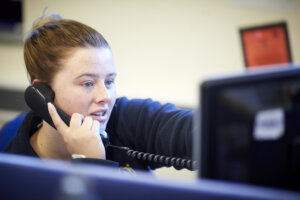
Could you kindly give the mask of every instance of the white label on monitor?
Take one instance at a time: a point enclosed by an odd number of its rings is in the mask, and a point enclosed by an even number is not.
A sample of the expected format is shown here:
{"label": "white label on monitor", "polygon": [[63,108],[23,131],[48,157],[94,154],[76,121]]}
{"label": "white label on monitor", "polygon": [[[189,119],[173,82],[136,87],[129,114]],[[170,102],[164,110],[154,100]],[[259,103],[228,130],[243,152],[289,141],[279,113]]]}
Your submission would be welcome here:
{"label": "white label on monitor", "polygon": [[284,113],[283,109],[279,108],[275,108],[277,109],[272,109],[260,111],[256,114],[254,124],[253,135],[255,140],[276,140],[283,136],[285,127],[284,120]]}

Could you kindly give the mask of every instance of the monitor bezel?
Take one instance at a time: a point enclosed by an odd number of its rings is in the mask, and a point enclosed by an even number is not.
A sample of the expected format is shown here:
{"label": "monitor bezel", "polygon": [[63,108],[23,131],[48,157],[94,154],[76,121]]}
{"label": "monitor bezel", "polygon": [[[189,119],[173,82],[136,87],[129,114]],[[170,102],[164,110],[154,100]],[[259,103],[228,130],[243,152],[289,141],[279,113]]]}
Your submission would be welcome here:
{"label": "monitor bezel", "polygon": [[212,102],[212,97],[215,92],[219,92],[221,88],[225,88],[233,86],[239,84],[256,81],[267,81],[272,79],[276,79],[284,77],[300,77],[300,68],[292,64],[287,67],[283,68],[277,68],[264,70],[252,71],[248,71],[244,73],[231,76],[215,78],[216,79],[210,79],[203,81],[199,88],[199,105],[197,113],[195,119],[197,126],[195,126],[194,145],[194,159],[198,161],[198,178],[210,178],[210,173],[209,168],[214,164],[209,160],[210,154],[214,147],[211,144],[212,137],[216,136],[209,134],[210,131],[209,124],[211,124],[211,120],[212,116],[216,111],[212,109],[214,106]]}

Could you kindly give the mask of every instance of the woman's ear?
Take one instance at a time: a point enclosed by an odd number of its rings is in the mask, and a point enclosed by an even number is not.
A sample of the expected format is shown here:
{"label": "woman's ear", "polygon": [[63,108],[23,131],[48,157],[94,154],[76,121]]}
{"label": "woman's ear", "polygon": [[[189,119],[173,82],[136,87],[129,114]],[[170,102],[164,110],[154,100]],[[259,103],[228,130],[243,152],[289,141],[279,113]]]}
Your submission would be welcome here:
{"label": "woman's ear", "polygon": [[37,84],[35,83],[42,82],[40,80],[35,78],[32,82],[32,84]]}

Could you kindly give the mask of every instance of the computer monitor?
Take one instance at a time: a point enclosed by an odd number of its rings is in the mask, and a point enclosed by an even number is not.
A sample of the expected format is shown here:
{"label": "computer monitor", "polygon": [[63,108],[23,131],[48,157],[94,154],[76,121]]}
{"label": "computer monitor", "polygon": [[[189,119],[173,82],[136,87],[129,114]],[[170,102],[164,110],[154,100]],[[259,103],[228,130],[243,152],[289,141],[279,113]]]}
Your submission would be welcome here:
{"label": "computer monitor", "polygon": [[207,180],[191,182],[186,181],[159,179],[149,173],[138,171],[132,174],[117,168],[110,168],[106,166],[101,166],[89,164],[72,164],[64,161],[50,160],[0,153],[0,199],[18,200],[20,199],[41,200],[63,200],[67,199],[108,200],[122,199],[139,200],[167,199],[178,200],[184,199],[193,200],[205,199],[206,200],[230,200],[234,199],[245,200],[271,200],[275,199],[294,200],[300,199],[300,193],[295,191],[279,190],[272,188],[261,187]]}
{"label": "computer monitor", "polygon": [[300,68],[294,65],[288,67],[255,71],[229,77],[213,79],[204,81],[200,87],[199,124],[199,129],[195,136],[195,156],[199,163],[199,178],[205,178],[248,183],[295,190],[300,190]]}

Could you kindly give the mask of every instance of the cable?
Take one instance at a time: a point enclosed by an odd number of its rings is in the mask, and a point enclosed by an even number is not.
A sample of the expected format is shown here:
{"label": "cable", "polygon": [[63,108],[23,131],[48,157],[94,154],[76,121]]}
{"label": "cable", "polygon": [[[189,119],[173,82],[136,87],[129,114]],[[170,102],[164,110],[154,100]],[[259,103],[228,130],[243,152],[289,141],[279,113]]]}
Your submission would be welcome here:
{"label": "cable", "polygon": [[197,165],[196,161],[194,161],[187,159],[172,157],[165,156],[148,153],[137,151],[135,151],[127,147],[121,147],[109,144],[106,146],[110,147],[115,148],[126,151],[126,154],[130,157],[134,159],[139,159],[144,161],[157,163],[168,167],[172,166],[175,167],[186,168],[190,170],[195,170],[195,169]]}

